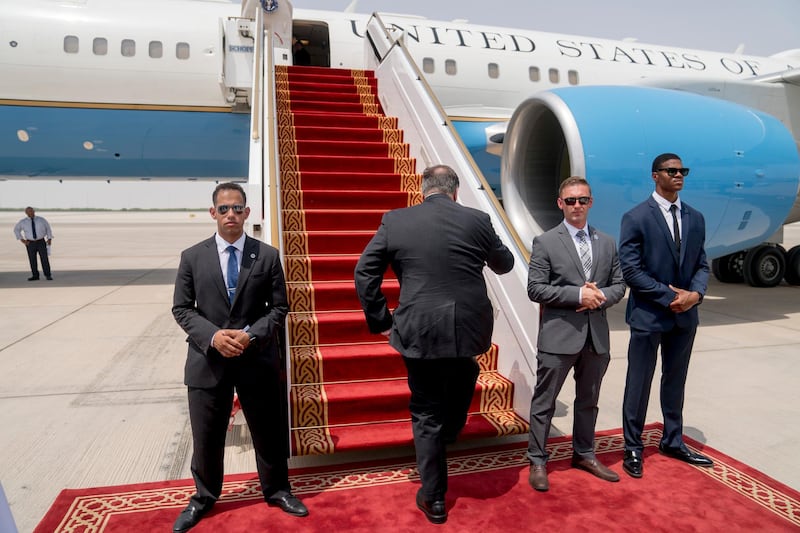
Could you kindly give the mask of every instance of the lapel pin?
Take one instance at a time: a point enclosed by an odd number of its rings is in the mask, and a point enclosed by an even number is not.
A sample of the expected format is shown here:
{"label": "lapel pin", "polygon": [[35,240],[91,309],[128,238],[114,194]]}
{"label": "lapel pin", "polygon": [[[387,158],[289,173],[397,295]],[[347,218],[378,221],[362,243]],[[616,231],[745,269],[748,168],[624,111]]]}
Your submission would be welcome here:
{"label": "lapel pin", "polygon": [[251,259],[255,259],[256,258],[256,254],[255,253],[251,253],[250,256]]}

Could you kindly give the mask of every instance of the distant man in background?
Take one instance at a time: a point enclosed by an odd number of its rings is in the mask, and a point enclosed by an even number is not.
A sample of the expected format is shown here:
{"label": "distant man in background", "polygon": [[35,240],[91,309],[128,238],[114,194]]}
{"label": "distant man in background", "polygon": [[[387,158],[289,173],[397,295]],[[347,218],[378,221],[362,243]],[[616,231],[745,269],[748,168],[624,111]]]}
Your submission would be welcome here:
{"label": "distant man in background", "polygon": [[[402,355],[407,369],[411,398],[409,403],[417,462],[422,486],[416,495],[416,504],[430,522],[438,524],[447,521],[445,495],[447,488],[446,445],[454,442],[465,424],[479,371],[475,357],[490,349],[494,318],[483,275],[484,265],[499,274],[511,271],[515,258],[495,232],[488,214],[456,203],[459,178],[449,166],[439,165],[424,169],[422,183],[423,203],[411,207],[393,210],[384,215],[380,227],[363,252],[355,269],[355,284],[370,331],[388,336],[390,344]],[[399,304],[392,315],[381,289],[384,273],[390,265],[400,283]]]}
{"label": "distant man in background", "polygon": [[563,222],[533,240],[527,288],[530,299],[540,304],[542,310],[538,340],[536,384],[531,401],[529,442],[527,455],[530,462],[529,483],[536,491],[549,491],[546,444],[558,395],[570,371],[574,371],[575,388],[572,467],[586,471],[606,481],[619,482],[619,475],[600,462],[595,455],[594,439],[601,383],[610,361],[610,346],[607,308],[619,302],[626,293],[614,239],[588,225],[588,215],[593,203],[590,186],[584,178],[573,176],[561,182],[557,204],[564,216]]}
{"label": "distant man in background", "polygon": [[52,233],[51,228],[47,220],[40,216],[36,216],[33,208],[29,206],[25,210],[26,217],[22,219],[15,225],[14,230],[15,237],[23,243],[26,247],[32,275],[28,278],[28,282],[40,279],[37,260],[37,253],[41,262],[43,272],[47,280],[52,280],[51,269],[48,256],[48,247],[51,243],[52,237]]}
{"label": "distant man in background", "polygon": [[310,54],[301,41],[295,37],[293,37],[293,64],[300,66],[307,66],[311,65],[311,59]]}
{"label": "distant man in background", "polygon": [[191,469],[197,490],[173,525],[173,533],[183,533],[193,527],[215,504],[222,491],[225,443],[235,388],[252,437],[261,490],[267,503],[295,516],[306,516],[309,510],[291,492],[288,474],[288,426],[286,400],[281,376],[279,339],[288,309],[285,281],[278,250],[244,234],[244,224],[250,212],[244,190],[237,183],[221,183],[213,191],[210,214],[217,224],[216,234],[182,252],[174,290],[173,316],[187,335],[188,348],[184,380],[188,390],[188,401],[193,440]]}

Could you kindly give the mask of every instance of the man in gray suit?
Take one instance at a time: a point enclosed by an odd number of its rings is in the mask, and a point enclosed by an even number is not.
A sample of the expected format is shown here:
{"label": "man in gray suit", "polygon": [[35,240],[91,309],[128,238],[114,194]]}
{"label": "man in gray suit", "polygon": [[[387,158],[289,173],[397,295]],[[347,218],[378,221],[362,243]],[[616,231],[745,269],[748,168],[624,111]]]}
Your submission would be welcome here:
{"label": "man in gray suit", "polygon": [[[445,494],[447,487],[446,444],[454,442],[465,424],[479,371],[475,358],[490,348],[493,325],[493,312],[483,276],[483,268],[486,264],[498,275],[510,271],[514,263],[514,257],[496,234],[487,214],[456,203],[459,178],[450,167],[439,165],[424,170],[422,184],[423,204],[386,212],[376,234],[367,245],[355,269],[356,288],[371,332],[389,336],[390,344],[400,352],[407,368],[413,436],[422,486],[417,495],[416,504],[432,523],[446,522]],[[389,310],[381,285],[385,271],[390,264],[400,283],[399,303],[393,314]]]}
{"label": "man in gray suit", "polygon": [[529,269],[528,294],[531,300],[540,304],[541,314],[537,360],[537,382],[531,403],[529,442],[527,456],[531,463],[529,483],[537,491],[548,491],[549,487],[546,466],[548,455],[545,448],[557,397],[570,370],[574,369],[576,395],[574,406],[572,466],[586,471],[606,481],[619,481],[619,476],[597,460],[594,451],[594,436],[601,382],[610,360],[609,337],[606,309],[620,301],[626,290],[613,238],[588,225],[586,220],[593,201],[588,181],[579,177],[570,177],[561,184],[557,204],[564,214],[564,222],[533,240]]}

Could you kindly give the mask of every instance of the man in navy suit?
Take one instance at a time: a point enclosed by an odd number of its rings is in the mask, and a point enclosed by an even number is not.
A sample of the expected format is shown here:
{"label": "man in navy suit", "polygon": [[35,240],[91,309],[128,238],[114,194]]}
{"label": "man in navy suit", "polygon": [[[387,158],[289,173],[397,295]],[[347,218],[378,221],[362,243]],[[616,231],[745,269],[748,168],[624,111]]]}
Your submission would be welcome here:
{"label": "man in navy suit", "polygon": [[643,475],[643,446],[642,435],[659,345],[661,349],[662,370],[660,395],[664,429],[659,449],[662,454],[694,465],[709,467],[713,465],[710,459],[687,448],[683,441],[683,416],[684,392],[691,352],[699,320],[697,307],[706,293],[709,271],[704,248],[705,224],[703,214],[681,201],[678,194],[689,171],[675,153],[664,153],[654,159],[651,170],[655,188],[652,196],[623,215],[621,223],[619,256],[624,278],[630,289],[626,320],[630,327],[627,376],[623,404],[623,427],[625,442],[623,469],[635,479]]}
{"label": "man in navy suit", "polygon": [[[483,275],[484,265],[499,274],[511,271],[515,258],[495,232],[487,214],[457,203],[458,176],[450,167],[439,165],[425,169],[422,181],[423,202],[419,205],[390,211],[383,216],[380,227],[363,252],[355,269],[355,284],[370,331],[389,336],[389,342],[402,356],[408,372],[408,385],[411,393],[410,408],[417,461],[422,486],[416,496],[417,506],[432,523],[446,522],[445,494],[447,487],[446,445],[454,442],[465,424],[479,371],[475,357],[490,349],[494,318]],[[399,303],[394,313],[390,313],[381,285],[385,271],[390,264],[400,283]]]}
{"label": "man in navy suit", "polygon": [[193,439],[192,473],[197,490],[172,527],[175,533],[188,531],[211,509],[219,497],[222,489],[225,441],[235,388],[252,437],[261,489],[267,503],[295,516],[307,516],[307,508],[291,493],[288,475],[288,418],[280,365],[279,339],[288,309],[285,281],[278,250],[244,234],[244,223],[249,215],[244,189],[236,183],[222,183],[216,187],[212,197],[211,217],[217,222],[217,234],[182,252],[174,293],[173,316],[187,334],[188,349],[184,381],[188,388],[188,400]]}
{"label": "man in navy suit", "polygon": [[619,302],[626,292],[614,239],[588,225],[588,214],[593,202],[590,186],[584,178],[572,176],[561,183],[557,203],[564,214],[564,221],[533,240],[527,288],[530,299],[540,304],[542,310],[538,340],[537,367],[537,381],[531,402],[529,443],[527,456],[530,462],[529,483],[536,491],[547,491],[549,487],[546,465],[547,460],[546,443],[558,395],[570,371],[574,369],[575,389],[572,466],[611,482],[619,481],[619,476],[595,458],[594,438],[601,382],[610,361],[610,347],[607,308]]}

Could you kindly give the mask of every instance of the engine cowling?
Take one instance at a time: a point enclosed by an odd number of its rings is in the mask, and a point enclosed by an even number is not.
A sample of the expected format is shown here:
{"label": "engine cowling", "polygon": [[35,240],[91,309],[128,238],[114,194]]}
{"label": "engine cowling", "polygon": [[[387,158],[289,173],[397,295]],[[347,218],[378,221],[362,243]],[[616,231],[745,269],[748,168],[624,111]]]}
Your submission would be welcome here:
{"label": "engine cowling", "polygon": [[504,139],[501,185],[505,210],[524,242],[530,247],[533,237],[561,222],[563,216],[556,204],[559,183],[572,174],[587,177],[595,199],[588,222],[618,239],[621,214],[647,198],[655,188],[650,171],[653,158],[663,152],[679,153],[685,166],[692,168],[680,197],[705,215],[706,223],[706,248],[710,259],[745,249],[768,239],[784,222],[798,194],[800,182],[800,158],[791,134],[775,117],[737,104],[681,91],[640,87],[597,86],[564,88],[541,93],[523,102],[514,112]]}

